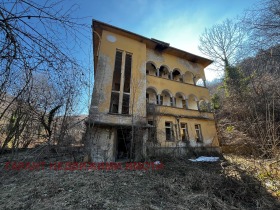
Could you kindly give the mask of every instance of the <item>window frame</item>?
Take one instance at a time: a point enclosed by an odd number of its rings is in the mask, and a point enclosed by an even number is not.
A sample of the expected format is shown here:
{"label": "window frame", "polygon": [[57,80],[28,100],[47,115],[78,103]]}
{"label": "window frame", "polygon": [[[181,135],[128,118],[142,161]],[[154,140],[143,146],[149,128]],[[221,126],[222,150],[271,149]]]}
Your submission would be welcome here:
{"label": "window frame", "polygon": [[[166,141],[173,142],[175,141],[174,135],[173,122],[169,121],[166,121],[165,124],[165,135]],[[167,130],[170,130],[170,133],[168,137]],[[170,124],[168,127],[167,123],[171,123]]]}
{"label": "window frame", "polygon": [[195,135],[196,133],[195,137],[197,142],[203,142],[203,137],[202,133],[201,124],[195,124]]}
{"label": "window frame", "polygon": [[[188,142],[189,140],[188,124],[189,123],[180,123],[180,127],[181,139],[182,142]],[[182,135],[183,133],[185,137],[183,140],[183,135]]]}

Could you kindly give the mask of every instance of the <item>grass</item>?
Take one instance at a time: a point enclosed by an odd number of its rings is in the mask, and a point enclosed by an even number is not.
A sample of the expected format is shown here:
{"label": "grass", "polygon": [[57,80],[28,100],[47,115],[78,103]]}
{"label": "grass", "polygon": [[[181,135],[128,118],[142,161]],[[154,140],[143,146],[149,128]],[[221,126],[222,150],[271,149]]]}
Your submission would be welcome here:
{"label": "grass", "polygon": [[[1,178],[0,185],[0,209],[155,209],[265,209],[280,209],[279,198],[271,194],[265,187],[261,181],[254,176],[248,171],[244,170],[240,164],[235,162],[231,159],[230,161],[225,160],[213,163],[192,162],[187,159],[161,158],[160,161],[164,164],[164,168],[160,170],[125,170],[107,171],[105,170],[57,171],[46,168],[44,170],[28,171],[23,170],[19,171],[12,170],[8,171],[2,167],[0,174]],[[3,167],[3,162],[8,159],[2,156],[0,159]]]}

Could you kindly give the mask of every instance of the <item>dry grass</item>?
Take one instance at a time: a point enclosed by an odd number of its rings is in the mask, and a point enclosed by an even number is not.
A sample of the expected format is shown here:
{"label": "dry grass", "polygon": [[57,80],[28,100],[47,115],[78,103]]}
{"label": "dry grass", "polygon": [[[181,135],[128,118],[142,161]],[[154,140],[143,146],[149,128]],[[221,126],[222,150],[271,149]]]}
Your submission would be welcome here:
{"label": "dry grass", "polygon": [[[0,185],[1,189],[0,193],[0,209],[280,209],[280,204],[276,197],[271,196],[258,180],[248,174],[239,168],[236,164],[227,162],[207,163],[194,163],[185,159],[178,159],[162,158],[165,168],[161,170],[135,171],[120,170],[114,171],[56,171],[48,169],[36,171],[6,171],[2,169],[0,173],[1,179]],[[6,159],[2,157],[2,161]]]}

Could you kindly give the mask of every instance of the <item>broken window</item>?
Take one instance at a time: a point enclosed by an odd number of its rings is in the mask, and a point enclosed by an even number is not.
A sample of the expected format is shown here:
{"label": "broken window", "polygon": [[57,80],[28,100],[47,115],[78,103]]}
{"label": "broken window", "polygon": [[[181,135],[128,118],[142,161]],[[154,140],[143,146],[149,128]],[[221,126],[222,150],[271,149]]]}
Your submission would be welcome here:
{"label": "broken window", "polygon": [[165,122],[165,129],[166,137],[166,141],[174,141],[174,137],[173,124],[172,122]]}
{"label": "broken window", "polygon": [[119,91],[120,91],[121,74],[122,58],[122,52],[120,51],[116,51],[115,62],[113,77],[113,79],[112,90]]}
{"label": "broken window", "polygon": [[132,56],[131,54],[126,54],[125,61],[125,65],[124,80],[124,90],[122,90],[126,93],[130,93],[130,88],[131,72]]}
{"label": "broken window", "polygon": [[122,110],[122,114],[129,114],[129,107],[130,95],[129,94],[125,94],[123,95]]}
{"label": "broken window", "polygon": [[189,140],[189,136],[188,131],[187,123],[181,123],[181,139],[183,142],[187,142]]}
{"label": "broken window", "polygon": [[195,137],[197,142],[202,142],[203,140],[201,128],[201,125],[199,124],[195,124],[195,128],[196,136]]}
{"label": "broken window", "polygon": [[119,100],[119,93],[113,92],[111,94],[111,101],[110,112],[113,113],[118,113],[118,108],[119,104],[118,106]]}
{"label": "broken window", "polygon": [[[116,52],[115,59],[115,63],[113,75],[112,88],[111,99],[110,108],[110,112],[113,113],[125,114],[129,114],[130,88],[131,71],[132,55],[128,53],[118,50]],[[121,91],[121,87],[123,87],[123,92]],[[123,99],[120,102],[119,99]]]}

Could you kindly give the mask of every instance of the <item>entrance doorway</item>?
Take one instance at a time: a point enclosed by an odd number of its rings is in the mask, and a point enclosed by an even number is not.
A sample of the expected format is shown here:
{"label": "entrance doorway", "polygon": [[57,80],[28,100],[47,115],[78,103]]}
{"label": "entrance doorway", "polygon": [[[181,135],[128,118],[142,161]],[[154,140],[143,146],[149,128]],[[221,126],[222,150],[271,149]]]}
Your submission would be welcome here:
{"label": "entrance doorway", "polygon": [[117,129],[117,136],[116,153],[116,158],[117,160],[121,160],[124,159],[124,160],[132,158],[130,157],[131,139],[131,128],[120,128],[122,129]]}

